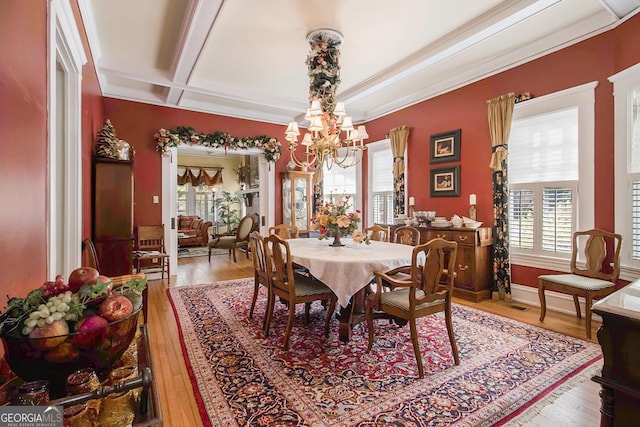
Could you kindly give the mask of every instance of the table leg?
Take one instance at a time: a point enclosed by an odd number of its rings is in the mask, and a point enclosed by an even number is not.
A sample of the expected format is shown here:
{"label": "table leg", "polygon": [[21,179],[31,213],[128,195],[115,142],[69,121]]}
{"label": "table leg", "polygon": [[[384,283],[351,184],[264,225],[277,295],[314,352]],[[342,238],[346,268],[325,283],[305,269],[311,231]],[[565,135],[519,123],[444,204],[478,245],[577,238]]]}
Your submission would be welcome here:
{"label": "table leg", "polygon": [[366,320],[365,309],[365,300],[369,287],[367,286],[354,295],[351,299],[347,307],[340,307],[338,319],[339,319],[339,338],[342,344],[346,344],[350,341],[352,327]]}

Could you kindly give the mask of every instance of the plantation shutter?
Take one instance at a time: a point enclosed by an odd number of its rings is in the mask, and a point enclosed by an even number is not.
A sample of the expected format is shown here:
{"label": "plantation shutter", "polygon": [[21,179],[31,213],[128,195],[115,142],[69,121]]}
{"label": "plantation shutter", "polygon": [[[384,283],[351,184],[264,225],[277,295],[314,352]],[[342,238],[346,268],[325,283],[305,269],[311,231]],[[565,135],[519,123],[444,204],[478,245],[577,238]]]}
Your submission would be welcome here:
{"label": "plantation shutter", "polygon": [[572,193],[571,188],[543,188],[542,217],[542,249],[547,251],[571,253],[572,239]]}
{"label": "plantation shutter", "polygon": [[632,247],[632,260],[640,260],[640,89],[636,89],[631,93],[632,103],[631,109],[632,114],[631,133],[629,146],[630,150],[628,169],[629,179],[631,182],[631,187]]}
{"label": "plantation shutter", "polygon": [[510,192],[509,230],[510,246],[526,249],[533,249],[534,241],[534,191],[525,189],[515,189]]}
{"label": "plantation shutter", "polygon": [[374,223],[387,224],[392,223],[393,219],[393,156],[390,148],[384,150],[374,151],[370,157],[370,166],[373,171],[372,178],[372,182],[373,218]]}

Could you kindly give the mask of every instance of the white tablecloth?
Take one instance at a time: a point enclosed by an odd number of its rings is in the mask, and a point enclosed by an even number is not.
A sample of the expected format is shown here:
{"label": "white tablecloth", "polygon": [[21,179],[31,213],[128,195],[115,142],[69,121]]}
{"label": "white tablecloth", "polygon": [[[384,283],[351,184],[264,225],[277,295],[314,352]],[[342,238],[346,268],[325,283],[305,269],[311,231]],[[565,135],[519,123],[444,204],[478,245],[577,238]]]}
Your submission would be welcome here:
{"label": "white tablecloth", "polygon": [[364,243],[358,244],[347,238],[341,239],[345,246],[341,247],[331,247],[332,238],[323,240],[315,238],[288,239],[291,252],[292,261],[307,268],[313,276],[327,285],[336,294],[339,304],[343,307],[347,306],[352,296],[369,283],[373,278],[373,271],[386,271],[396,267],[411,264],[412,246],[384,242],[372,241],[369,246]]}

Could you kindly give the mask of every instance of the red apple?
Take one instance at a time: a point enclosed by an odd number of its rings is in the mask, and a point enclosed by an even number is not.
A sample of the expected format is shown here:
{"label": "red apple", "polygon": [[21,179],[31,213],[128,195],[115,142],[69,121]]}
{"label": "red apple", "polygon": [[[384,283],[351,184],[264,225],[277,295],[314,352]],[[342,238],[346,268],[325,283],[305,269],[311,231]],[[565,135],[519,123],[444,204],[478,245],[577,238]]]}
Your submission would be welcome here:
{"label": "red apple", "polygon": [[97,281],[100,275],[98,271],[94,268],[90,267],[80,267],[80,268],[73,270],[69,276],[68,281],[69,290],[75,293],[86,283],[93,284]]}
{"label": "red apple", "polygon": [[43,350],[49,350],[63,343],[67,338],[69,331],[68,323],[63,319],[54,321],[50,324],[45,324],[44,326],[35,328],[29,335],[32,345],[37,348]]}
{"label": "red apple", "polygon": [[94,346],[106,337],[108,321],[103,317],[96,315],[93,315],[81,318],[79,322],[76,324],[75,329],[78,332],[72,337],[72,342],[79,347],[84,348],[88,348]]}
{"label": "red apple", "polygon": [[109,295],[102,303],[99,308],[100,315],[110,322],[113,322],[124,318],[130,315],[133,311],[133,305],[129,299],[122,295]]}

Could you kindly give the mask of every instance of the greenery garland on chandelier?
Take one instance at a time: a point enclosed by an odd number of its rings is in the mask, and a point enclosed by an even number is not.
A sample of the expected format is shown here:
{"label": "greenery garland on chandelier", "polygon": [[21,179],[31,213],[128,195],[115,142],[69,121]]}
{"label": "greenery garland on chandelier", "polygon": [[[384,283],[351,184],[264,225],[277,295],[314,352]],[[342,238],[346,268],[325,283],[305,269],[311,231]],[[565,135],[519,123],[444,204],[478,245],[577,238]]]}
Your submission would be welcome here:
{"label": "greenery garland on chandelier", "polygon": [[174,130],[167,130],[162,128],[153,136],[157,142],[156,151],[160,152],[164,155],[171,147],[176,147],[181,143],[188,145],[201,145],[206,147],[230,149],[249,149],[256,148],[263,151],[265,158],[268,162],[276,162],[280,157],[282,148],[280,142],[275,138],[264,135],[253,137],[245,137],[241,138],[232,136],[227,132],[222,131],[218,131],[208,134],[199,133],[190,127],[179,126]]}

